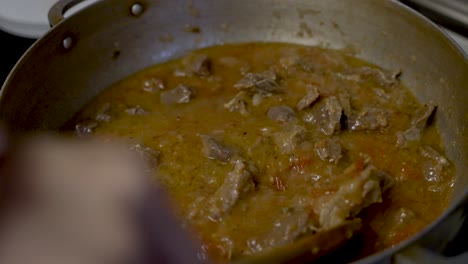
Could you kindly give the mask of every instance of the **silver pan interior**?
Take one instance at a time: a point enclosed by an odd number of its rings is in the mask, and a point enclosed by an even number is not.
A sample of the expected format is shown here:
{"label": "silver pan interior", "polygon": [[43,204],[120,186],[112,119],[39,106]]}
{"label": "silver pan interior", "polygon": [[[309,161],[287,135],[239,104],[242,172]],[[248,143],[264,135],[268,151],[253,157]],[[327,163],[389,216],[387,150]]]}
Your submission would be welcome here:
{"label": "silver pan interior", "polygon": [[[468,117],[468,62],[465,55],[453,42],[432,24],[394,1],[374,0],[288,0],[197,0],[191,1],[151,0],[138,1],[144,8],[142,15],[132,15],[130,10],[135,1],[123,0],[104,0],[91,6],[59,24],[33,46],[16,67],[5,84],[0,101],[1,118],[15,131],[20,132],[35,130],[57,129],[98,93],[120,79],[154,64],[172,59],[190,50],[219,44],[260,41],[289,42],[343,49],[354,49],[358,57],[389,69],[403,69],[402,79],[422,102],[433,101],[439,105],[436,124],[440,129],[448,156],[457,165],[457,180],[451,210],[467,193],[468,180],[467,167],[468,135],[466,128]],[[198,34],[184,31],[185,25],[198,26],[202,31]],[[71,47],[65,49],[62,41],[67,38],[71,38]]]}

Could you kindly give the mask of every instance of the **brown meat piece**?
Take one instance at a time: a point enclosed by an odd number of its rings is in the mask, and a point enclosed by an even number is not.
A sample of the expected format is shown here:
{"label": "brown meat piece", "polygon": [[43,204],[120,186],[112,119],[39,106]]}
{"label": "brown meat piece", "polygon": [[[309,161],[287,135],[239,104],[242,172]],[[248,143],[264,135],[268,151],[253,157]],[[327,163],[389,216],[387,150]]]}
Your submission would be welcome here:
{"label": "brown meat piece", "polygon": [[143,81],[143,90],[150,93],[155,93],[161,90],[165,90],[165,86],[162,80],[155,78],[151,78]]}
{"label": "brown meat piece", "polygon": [[288,127],[283,131],[277,132],[273,134],[273,139],[276,145],[281,153],[290,154],[303,142],[307,139],[307,133],[305,128],[297,125],[293,125],[292,127]]}
{"label": "brown meat piece", "polygon": [[275,106],[270,108],[267,114],[268,117],[272,120],[276,122],[285,123],[297,121],[296,115],[293,109],[287,106],[282,105],[280,106]]}
{"label": "brown meat piece", "polygon": [[322,132],[326,135],[332,135],[333,133],[341,128],[340,121],[342,114],[343,109],[339,101],[336,97],[332,96],[325,99],[325,108],[322,109],[321,117],[323,118],[320,125]]}
{"label": "brown meat piece", "polygon": [[361,67],[353,70],[351,74],[345,75],[345,78],[348,79],[358,81],[364,81],[370,79],[372,79],[380,85],[386,88],[391,88],[399,83],[399,77],[401,74],[401,70],[397,70],[392,72],[388,72],[384,70],[376,68],[365,66],[366,67]]}
{"label": "brown meat piece", "polygon": [[131,116],[138,115],[146,115],[150,113],[148,112],[142,108],[138,105],[137,106],[130,108],[126,109],[125,112],[126,113],[129,115],[133,115]]}
{"label": "brown meat piece", "polygon": [[347,121],[347,126],[348,130],[353,131],[360,131],[364,130],[371,131],[377,130],[385,128],[390,124],[388,120],[390,115],[390,111],[385,109],[375,108],[367,108],[358,113],[354,113],[348,116]]}
{"label": "brown meat piece", "polygon": [[374,203],[378,203],[382,202],[382,193],[391,185],[391,178],[386,174],[376,169],[373,165],[365,164],[365,168],[361,171],[358,171],[358,166],[354,164],[345,171],[348,181],[343,183],[336,193],[330,196],[321,197],[316,205],[315,212],[319,217],[319,222],[322,229],[327,230],[343,224],[348,219],[356,216],[363,209]]}
{"label": "brown meat piece", "polygon": [[101,107],[97,112],[95,120],[99,122],[109,122],[112,120],[112,116],[110,114],[111,105],[110,103],[106,103],[101,106]]}
{"label": "brown meat piece", "polygon": [[245,74],[243,78],[233,86],[238,89],[245,90],[253,92],[268,93],[275,93],[280,91],[279,83],[278,85],[277,80],[277,76],[275,72],[270,70],[259,73],[249,73]]}
{"label": "brown meat piece", "polygon": [[191,72],[196,75],[198,76],[207,77],[211,75],[212,73],[211,66],[211,62],[210,58],[206,55],[202,54],[196,54],[198,55],[194,55],[188,63],[189,63],[188,67],[189,67]]}
{"label": "brown meat piece", "polygon": [[259,253],[266,249],[284,246],[291,243],[304,233],[310,232],[317,229],[309,222],[309,211],[301,208],[290,208],[286,214],[274,223],[274,228],[259,238],[248,240],[249,253]]}
{"label": "brown meat piece", "polygon": [[232,98],[228,103],[224,104],[224,108],[228,109],[231,112],[238,112],[243,115],[247,115],[249,113],[247,109],[247,105],[246,98],[247,94],[243,91],[241,91]]}
{"label": "brown meat piece", "polygon": [[203,145],[202,153],[208,158],[217,160],[223,163],[227,163],[231,158],[234,155],[235,151],[221,142],[211,137],[204,135],[199,136],[201,137]]}
{"label": "brown meat piece", "polygon": [[430,182],[439,182],[445,178],[445,168],[449,165],[449,161],[440,153],[429,146],[420,147],[420,152],[422,156],[426,158],[426,160],[423,164],[423,172],[426,180]]}
{"label": "brown meat piece", "polygon": [[429,119],[436,111],[437,107],[433,105],[424,105],[424,107],[416,111],[411,122],[410,126],[407,130],[403,131],[397,132],[397,145],[401,147],[406,147],[408,144],[410,142],[419,140],[422,132],[427,125]]}
{"label": "brown meat piece", "polygon": [[94,130],[98,125],[99,124],[95,121],[87,120],[89,121],[81,122],[83,123],[79,123],[75,126],[75,130],[77,134],[79,137],[83,137],[87,136],[92,135],[92,134]]}
{"label": "brown meat piece", "polygon": [[175,88],[169,91],[162,92],[160,96],[161,103],[168,105],[173,104],[178,104],[189,103],[194,97],[194,90],[186,85],[180,84]]}
{"label": "brown meat piece", "polygon": [[343,108],[339,100],[336,96],[331,96],[326,98],[314,107],[314,112],[307,113],[304,117],[304,121],[307,123],[316,124],[323,133],[328,136],[332,135],[342,127],[340,122],[343,112]]}
{"label": "brown meat piece", "polygon": [[341,155],[341,147],[339,143],[335,140],[327,138],[325,138],[315,144],[315,150],[316,152],[322,160],[337,164],[339,160],[342,156]]}
{"label": "brown meat piece", "polygon": [[161,156],[161,152],[153,148],[145,146],[141,144],[137,144],[133,146],[132,145],[130,149],[136,152],[139,157],[148,165],[150,169],[155,168],[158,164]]}
{"label": "brown meat piece", "polygon": [[224,215],[230,212],[237,202],[242,195],[252,190],[253,190],[254,186],[251,173],[248,170],[244,161],[242,160],[236,160],[234,163],[234,170],[226,175],[223,183],[213,196],[209,198],[208,218],[213,221],[218,221],[222,219]]}
{"label": "brown meat piece", "polygon": [[346,91],[342,91],[338,96],[338,99],[342,107],[344,116],[345,115],[349,115],[352,113],[351,102],[351,96]]}
{"label": "brown meat piece", "polygon": [[261,93],[257,93],[252,96],[252,105],[254,106],[256,106],[260,105],[263,100],[266,96],[265,94]]}
{"label": "brown meat piece", "polygon": [[318,99],[319,95],[319,93],[316,87],[315,86],[311,86],[310,85],[309,90],[305,96],[298,102],[297,107],[297,108],[299,111],[309,107]]}

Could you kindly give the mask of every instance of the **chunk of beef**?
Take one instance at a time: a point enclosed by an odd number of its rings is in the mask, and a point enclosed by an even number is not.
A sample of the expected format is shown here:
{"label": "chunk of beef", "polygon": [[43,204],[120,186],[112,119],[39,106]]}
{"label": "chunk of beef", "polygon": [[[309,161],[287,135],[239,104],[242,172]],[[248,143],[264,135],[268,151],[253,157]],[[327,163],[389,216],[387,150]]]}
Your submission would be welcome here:
{"label": "chunk of beef", "polygon": [[247,94],[243,91],[242,91],[237,94],[231,100],[225,104],[224,103],[224,108],[228,109],[231,112],[238,112],[243,115],[247,115],[249,113],[247,109],[247,105],[246,98]]}
{"label": "chunk of beef", "polygon": [[193,56],[189,62],[188,68],[189,67],[192,73],[198,76],[207,77],[211,75],[212,73],[211,65],[211,61],[209,57],[206,55],[202,54],[198,54]]}
{"label": "chunk of beef", "polygon": [[410,126],[407,130],[403,131],[397,132],[397,145],[401,147],[406,147],[408,144],[410,142],[419,140],[422,132],[427,125],[428,121],[433,114],[435,114],[437,107],[433,105],[424,105],[424,107],[416,111],[411,122]]}
{"label": "chunk of beef", "polygon": [[394,179],[387,173],[383,171],[379,170],[378,170],[376,174],[377,179],[378,178],[382,192],[382,193],[389,189],[394,183]]}
{"label": "chunk of beef", "polygon": [[318,99],[319,95],[319,93],[316,87],[314,86],[310,86],[309,88],[308,86],[308,91],[306,95],[298,102],[297,107],[297,108],[299,111],[309,107]]}
{"label": "chunk of beef", "polygon": [[399,77],[401,74],[401,70],[397,70],[392,72],[388,72],[384,70],[371,67],[365,66],[352,70],[351,74],[345,75],[347,79],[358,81],[364,81],[370,78],[374,80],[383,87],[387,88],[391,88],[399,83]]}
{"label": "chunk of beef", "polygon": [[370,131],[377,130],[385,128],[390,124],[388,120],[390,115],[390,111],[385,109],[375,108],[367,108],[358,113],[353,113],[347,117],[347,128],[351,131],[358,131],[365,130]]}
{"label": "chunk of beef", "polygon": [[377,170],[373,165],[366,164],[363,170],[359,172],[359,167],[354,164],[344,172],[349,180],[343,183],[336,193],[330,196],[323,197],[319,200],[314,209],[315,213],[319,216],[320,227],[326,230],[341,225],[348,219],[356,216],[363,209],[374,203],[378,203],[382,202],[382,193],[391,185],[391,178],[386,174]]}
{"label": "chunk of beef", "polygon": [[326,135],[332,135],[333,133],[341,128],[340,122],[342,114],[343,109],[340,102],[336,97],[332,96],[325,99],[325,108],[322,109],[322,115],[323,119],[320,125],[322,132]]}
{"label": "chunk of beef", "polygon": [[96,127],[98,126],[98,123],[94,121],[89,120],[84,122],[76,124],[75,129],[76,132],[79,137],[83,137],[91,135]]}
{"label": "chunk of beef", "polygon": [[223,163],[227,163],[235,153],[234,149],[230,147],[227,146],[221,142],[209,136],[203,135],[200,136],[203,145],[202,152],[208,158],[217,160]]}
{"label": "chunk of beef", "polygon": [[389,102],[389,101],[391,98],[392,97],[390,93],[387,93],[384,89],[380,88],[374,88],[373,91],[377,98],[380,102],[385,102],[383,103]]}
{"label": "chunk of beef", "polygon": [[275,93],[280,91],[279,83],[278,85],[277,80],[277,76],[275,72],[270,70],[259,73],[249,73],[245,74],[243,78],[233,86],[238,89],[245,90],[253,92],[268,93]]}
{"label": "chunk of beef", "polygon": [[150,169],[155,168],[158,164],[161,156],[161,152],[153,148],[145,146],[142,144],[137,144],[130,147],[130,150],[132,150],[136,152],[144,162],[148,165]]}
{"label": "chunk of beef", "polygon": [[276,145],[281,153],[290,154],[303,142],[307,139],[307,133],[305,128],[297,125],[292,125],[294,126],[289,127],[282,131],[273,134],[273,139]]}
{"label": "chunk of beef", "polygon": [[242,195],[254,189],[254,186],[251,173],[248,170],[245,161],[239,159],[234,162],[234,170],[226,175],[223,183],[213,196],[209,198],[208,218],[213,221],[218,221],[222,219],[226,214],[230,212],[237,202]]}
{"label": "chunk of beef", "polygon": [[352,113],[351,102],[351,97],[348,92],[344,91],[342,91],[338,96],[338,100],[340,103],[343,110],[343,114],[347,116],[351,114]]}
{"label": "chunk of beef", "polygon": [[284,246],[293,242],[300,236],[305,233],[312,231],[316,229],[309,221],[309,211],[305,209],[299,208],[292,208],[292,212],[288,212],[274,223],[274,228],[266,233],[262,237],[248,240],[248,246],[251,253],[257,253],[261,252],[266,249],[275,248],[279,247]]}
{"label": "chunk of beef", "polygon": [[304,117],[304,122],[309,123],[316,124],[323,133],[328,136],[332,135],[341,128],[341,123],[340,123],[343,111],[343,108],[339,100],[335,96],[331,96],[325,98],[320,104],[315,106],[315,108],[320,110],[311,113],[307,113]]}
{"label": "chunk of beef", "polygon": [[174,76],[179,77],[191,77],[195,76],[204,77],[210,77],[212,74],[212,61],[207,55],[203,54],[192,54],[184,58],[183,63],[183,68],[176,68],[174,71]]}
{"label": "chunk of beef", "polygon": [[337,164],[339,160],[342,156],[341,155],[341,147],[339,143],[335,140],[328,138],[326,138],[319,141],[315,144],[315,150],[316,152],[322,160]]}
{"label": "chunk of beef", "polygon": [[165,86],[162,80],[155,78],[151,78],[143,81],[143,90],[150,93],[155,93],[161,90],[165,90]]}
{"label": "chunk of beef", "polygon": [[136,115],[148,115],[149,113],[138,105],[137,106],[130,108],[126,109],[125,112],[126,113],[133,116]]}
{"label": "chunk of beef", "polygon": [[272,94],[256,93],[252,96],[252,105],[255,106],[259,106],[264,99],[265,98],[271,95]]}
{"label": "chunk of beef", "polygon": [[178,104],[189,103],[194,97],[194,90],[186,85],[180,84],[175,88],[169,91],[162,92],[160,96],[161,103],[169,105],[172,104]]}
{"label": "chunk of beef", "polygon": [[109,103],[104,103],[98,111],[97,111],[95,120],[99,122],[109,122],[112,120],[112,116],[110,114],[111,104]]}
{"label": "chunk of beef", "polygon": [[420,152],[422,156],[426,158],[425,162],[423,164],[423,172],[426,180],[430,182],[439,182],[444,179],[445,175],[444,176],[445,169],[449,164],[448,160],[440,153],[429,146],[420,147]]}
{"label": "chunk of beef", "polygon": [[297,118],[295,113],[293,109],[287,106],[283,105],[279,106],[277,106],[271,107],[268,111],[267,116],[272,120],[276,122],[285,123],[297,121]]}

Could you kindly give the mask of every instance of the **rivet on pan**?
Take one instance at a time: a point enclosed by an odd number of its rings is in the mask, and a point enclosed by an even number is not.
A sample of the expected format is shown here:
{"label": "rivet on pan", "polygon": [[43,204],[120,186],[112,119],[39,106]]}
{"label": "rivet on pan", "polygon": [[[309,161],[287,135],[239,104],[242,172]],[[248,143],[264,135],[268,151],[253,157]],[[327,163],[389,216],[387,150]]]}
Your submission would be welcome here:
{"label": "rivet on pan", "polygon": [[143,13],[144,9],[142,5],[140,3],[136,3],[131,6],[131,14],[134,16],[139,16]]}
{"label": "rivet on pan", "polygon": [[71,37],[67,37],[64,39],[63,40],[62,44],[65,49],[70,49],[72,47],[73,41]]}

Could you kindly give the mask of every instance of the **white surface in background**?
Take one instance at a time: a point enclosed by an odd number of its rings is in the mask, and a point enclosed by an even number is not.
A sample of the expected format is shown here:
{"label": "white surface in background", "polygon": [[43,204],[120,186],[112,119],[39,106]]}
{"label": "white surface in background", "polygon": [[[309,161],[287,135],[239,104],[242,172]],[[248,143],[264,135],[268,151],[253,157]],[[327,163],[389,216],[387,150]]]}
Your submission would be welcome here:
{"label": "white surface in background", "polygon": [[[40,37],[49,30],[48,13],[50,8],[57,0],[0,0],[0,29],[17,36],[32,38],[38,38]],[[78,6],[82,7],[86,6],[97,1],[98,0],[88,0]],[[72,9],[71,13],[76,12],[77,7]]]}

